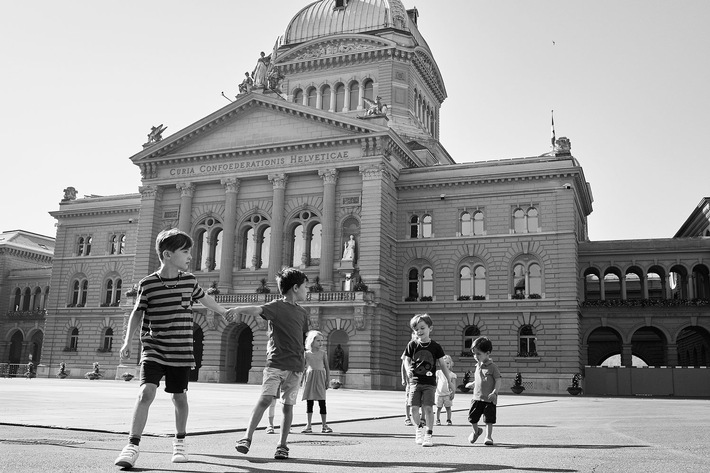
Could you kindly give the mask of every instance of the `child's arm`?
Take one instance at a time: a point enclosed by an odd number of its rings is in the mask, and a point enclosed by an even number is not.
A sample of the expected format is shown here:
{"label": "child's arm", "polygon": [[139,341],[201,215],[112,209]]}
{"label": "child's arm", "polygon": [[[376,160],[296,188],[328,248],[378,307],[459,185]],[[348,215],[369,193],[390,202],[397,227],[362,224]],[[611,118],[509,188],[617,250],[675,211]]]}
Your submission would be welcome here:
{"label": "child's arm", "polygon": [[138,309],[138,306],[141,300],[137,300],[128,320],[127,328],[125,338],[119,353],[120,358],[130,359],[130,344],[134,333],[141,323],[143,316],[143,311]]}
{"label": "child's arm", "polygon": [[230,320],[229,315],[229,311],[216,302],[212,296],[206,293],[205,295],[200,301],[202,305],[215,312],[227,319]]}
{"label": "child's arm", "polygon": [[441,370],[445,376],[446,378],[444,379],[450,380],[452,376],[452,374],[446,365],[444,357],[442,355],[442,357],[438,359],[438,362]]}
{"label": "child's arm", "polygon": [[325,350],[323,350],[324,365],[326,373],[326,378],[325,382],[326,386],[327,390],[329,386],[330,374],[330,367],[329,369],[327,354]]}
{"label": "child's arm", "polygon": [[408,379],[407,371],[405,367],[404,358],[402,358],[401,367],[401,372],[402,386],[406,386]]}
{"label": "child's arm", "polygon": [[411,384],[413,380],[412,381],[411,365],[412,359],[408,356],[404,356],[403,361],[404,373],[406,374],[406,378],[409,383]]}
{"label": "child's arm", "polygon": [[457,376],[453,373],[451,373],[451,377],[449,379],[450,394],[450,398],[452,401],[455,397],[456,385]]}
{"label": "child's arm", "polygon": [[261,315],[263,311],[262,306],[238,306],[227,310],[228,314],[239,315],[239,314],[250,315],[256,317]]}
{"label": "child's arm", "polygon": [[495,378],[495,381],[494,388],[488,397],[490,402],[496,403],[497,402],[497,398],[498,392],[502,383],[502,377],[498,376],[500,377]]}

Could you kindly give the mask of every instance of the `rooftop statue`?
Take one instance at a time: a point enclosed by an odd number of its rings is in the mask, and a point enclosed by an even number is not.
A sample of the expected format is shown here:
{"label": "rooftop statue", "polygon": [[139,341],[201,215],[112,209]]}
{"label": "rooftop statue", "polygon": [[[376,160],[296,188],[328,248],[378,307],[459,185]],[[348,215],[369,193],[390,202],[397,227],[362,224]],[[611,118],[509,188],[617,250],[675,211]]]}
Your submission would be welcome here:
{"label": "rooftop statue", "polygon": [[239,85],[239,94],[244,94],[250,92],[254,83],[251,77],[250,76],[249,72],[245,72],[245,78]]}
{"label": "rooftop statue", "polygon": [[257,64],[251,75],[253,80],[253,84],[254,88],[267,88],[267,72],[271,63],[271,55],[266,56],[263,50],[260,54],[260,58],[258,59]]}
{"label": "rooftop statue", "polygon": [[367,98],[363,98],[364,101],[367,108],[365,116],[369,117],[372,116],[386,116],[388,111],[387,105],[381,102],[381,97],[377,96],[376,100],[374,101]]}
{"label": "rooftop statue", "polygon": [[158,142],[162,140],[162,133],[168,128],[162,125],[156,126],[158,127],[154,126],[151,127],[151,131],[148,135],[148,143],[154,143]]}

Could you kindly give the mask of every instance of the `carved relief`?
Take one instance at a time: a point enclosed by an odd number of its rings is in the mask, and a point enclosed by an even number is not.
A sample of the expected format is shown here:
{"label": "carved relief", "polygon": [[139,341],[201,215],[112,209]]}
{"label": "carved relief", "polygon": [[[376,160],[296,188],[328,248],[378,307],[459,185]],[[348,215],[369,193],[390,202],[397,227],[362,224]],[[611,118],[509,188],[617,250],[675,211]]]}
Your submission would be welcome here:
{"label": "carved relief", "polygon": [[324,184],[336,184],[338,176],[338,169],[326,169],[324,170],[319,170],[317,174],[322,177]]}
{"label": "carved relief", "polygon": [[176,187],[180,192],[180,196],[183,197],[193,197],[195,188],[195,185],[191,183],[187,182],[182,182],[177,184],[176,183]]}
{"label": "carved relief", "polygon": [[155,199],[159,197],[162,191],[158,186],[140,186],[139,189],[142,199]]}
{"label": "carved relief", "polygon": [[383,45],[377,45],[359,40],[346,40],[344,41],[332,41],[309,47],[301,51],[292,57],[288,57],[287,60],[305,60],[316,59],[321,57],[356,53],[381,49]]}
{"label": "carved relief", "polygon": [[268,177],[269,181],[271,182],[274,189],[285,189],[287,184],[288,176],[285,174],[269,174]]}
{"label": "carved relief", "polygon": [[228,193],[237,193],[239,188],[239,179],[233,178],[223,178],[225,179],[221,179],[221,184],[225,186],[225,191]]}

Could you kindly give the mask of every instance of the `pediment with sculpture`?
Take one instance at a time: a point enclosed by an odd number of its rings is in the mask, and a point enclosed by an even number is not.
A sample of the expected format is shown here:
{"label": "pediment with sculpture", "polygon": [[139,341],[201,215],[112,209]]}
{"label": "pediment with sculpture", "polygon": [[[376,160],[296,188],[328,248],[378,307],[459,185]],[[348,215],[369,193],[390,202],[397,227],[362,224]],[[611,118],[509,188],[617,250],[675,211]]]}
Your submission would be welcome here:
{"label": "pediment with sculpture", "polygon": [[362,52],[373,51],[396,47],[396,43],[388,41],[378,40],[368,37],[348,35],[332,37],[326,40],[308,43],[284,54],[278,59],[277,63],[282,64],[290,62],[303,61],[336,56],[356,54]]}

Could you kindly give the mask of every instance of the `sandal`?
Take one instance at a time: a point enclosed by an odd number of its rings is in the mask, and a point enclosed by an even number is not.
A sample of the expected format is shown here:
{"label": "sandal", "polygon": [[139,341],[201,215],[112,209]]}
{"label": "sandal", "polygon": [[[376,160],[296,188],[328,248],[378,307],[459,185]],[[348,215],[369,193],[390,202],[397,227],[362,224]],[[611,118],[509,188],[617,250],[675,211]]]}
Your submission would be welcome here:
{"label": "sandal", "polygon": [[289,451],[288,447],[279,445],[276,449],[274,456],[275,459],[284,460],[289,458]]}
{"label": "sandal", "polygon": [[322,433],[331,433],[334,431],[331,428],[327,427],[323,427],[322,429]]}
{"label": "sandal", "polygon": [[304,427],[301,431],[301,433],[312,433],[312,431],[311,427]]}
{"label": "sandal", "polygon": [[274,434],[275,432],[275,430],[273,426],[268,426],[265,431],[266,434]]}
{"label": "sandal", "polygon": [[236,442],[235,448],[239,453],[246,454],[248,453],[251,445],[252,440],[248,438],[242,438]]}

